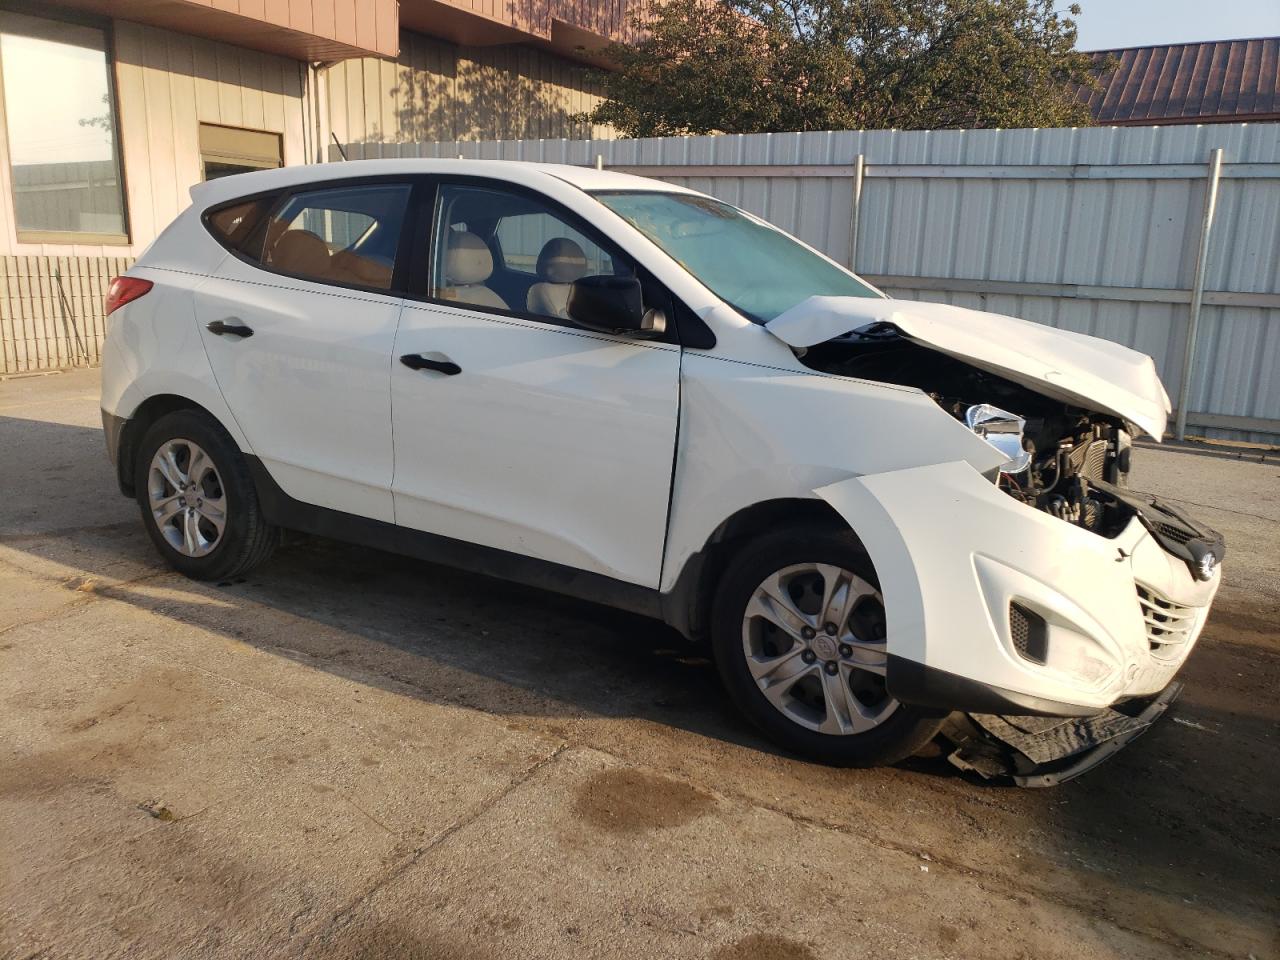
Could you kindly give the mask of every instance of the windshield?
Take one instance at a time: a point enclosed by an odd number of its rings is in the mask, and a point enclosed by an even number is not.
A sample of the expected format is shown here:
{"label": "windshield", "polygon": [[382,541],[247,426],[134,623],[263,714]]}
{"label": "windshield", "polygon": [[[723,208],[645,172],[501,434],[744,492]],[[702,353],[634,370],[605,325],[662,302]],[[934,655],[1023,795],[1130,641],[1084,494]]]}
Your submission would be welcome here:
{"label": "windshield", "polygon": [[793,238],[761,220],[719,200],[697,195],[650,192],[599,192],[594,197],[629,222],[714,293],[756,323],[765,323],[811,296],[843,296],[878,298],[880,294],[845,270],[808,249]]}

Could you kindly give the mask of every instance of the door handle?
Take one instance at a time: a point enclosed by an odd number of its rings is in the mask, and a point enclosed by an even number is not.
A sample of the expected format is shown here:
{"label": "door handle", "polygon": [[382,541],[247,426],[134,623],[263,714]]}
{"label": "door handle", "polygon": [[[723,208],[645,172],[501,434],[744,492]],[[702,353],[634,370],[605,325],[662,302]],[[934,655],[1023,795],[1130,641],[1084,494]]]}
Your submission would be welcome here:
{"label": "door handle", "polygon": [[206,329],[217,336],[232,335],[243,338],[247,338],[253,335],[254,331],[247,325],[235,323],[229,324],[221,320],[217,320],[207,324]]}
{"label": "door handle", "polygon": [[461,372],[461,368],[454,362],[447,360],[434,360],[419,354],[407,354],[400,357],[400,362],[411,369],[416,370],[429,370],[452,376]]}

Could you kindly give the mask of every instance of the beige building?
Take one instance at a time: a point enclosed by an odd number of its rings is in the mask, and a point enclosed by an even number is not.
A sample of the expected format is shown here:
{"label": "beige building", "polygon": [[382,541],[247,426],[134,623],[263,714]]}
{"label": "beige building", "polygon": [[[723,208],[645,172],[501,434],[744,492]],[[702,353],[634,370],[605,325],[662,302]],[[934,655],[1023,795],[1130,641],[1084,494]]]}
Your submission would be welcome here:
{"label": "beige building", "polygon": [[103,332],[102,301],[106,286],[188,202],[188,188],[204,179],[251,169],[336,159],[336,144],[428,140],[608,136],[571,118],[599,102],[587,72],[608,40],[627,37],[634,2],[443,0],[51,0],[38,2],[0,2],[0,375],[96,361]]}

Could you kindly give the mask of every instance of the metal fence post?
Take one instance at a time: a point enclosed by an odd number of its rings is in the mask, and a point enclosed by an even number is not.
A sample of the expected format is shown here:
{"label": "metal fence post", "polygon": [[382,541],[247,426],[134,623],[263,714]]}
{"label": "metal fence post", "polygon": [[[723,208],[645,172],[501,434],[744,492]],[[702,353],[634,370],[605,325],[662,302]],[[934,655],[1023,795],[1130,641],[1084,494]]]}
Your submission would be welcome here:
{"label": "metal fence post", "polygon": [[1186,427],[1199,321],[1203,300],[1211,234],[1215,215],[1222,167],[1223,147],[1213,149],[1210,157],[1199,248],[1187,326],[1183,369],[1177,404],[1175,436],[1180,441],[1185,439]]}
{"label": "metal fence post", "polygon": [[861,199],[865,174],[865,154],[859,154],[856,158],[854,167],[850,230],[850,244],[849,269],[856,272],[856,263]]}

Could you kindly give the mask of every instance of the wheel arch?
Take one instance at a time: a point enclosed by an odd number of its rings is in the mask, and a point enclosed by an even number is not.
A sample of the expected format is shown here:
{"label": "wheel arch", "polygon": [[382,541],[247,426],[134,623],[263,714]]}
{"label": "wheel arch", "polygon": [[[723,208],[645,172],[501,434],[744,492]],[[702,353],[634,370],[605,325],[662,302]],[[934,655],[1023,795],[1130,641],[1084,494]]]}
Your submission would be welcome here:
{"label": "wheel arch", "polygon": [[808,526],[851,531],[849,524],[839,512],[823,499],[816,497],[774,498],[752,504],[730,515],[716,527],[702,547],[688,558],[670,591],[662,595],[663,618],[666,622],[690,639],[703,639],[707,634],[712,599],[736,546],[757,536],[785,527]]}
{"label": "wheel arch", "polygon": [[136,496],[135,476],[138,447],[150,426],[165,415],[181,410],[195,410],[206,414],[226,429],[219,418],[205,407],[190,398],[175,394],[155,394],[144,400],[124,423],[121,430],[116,459],[117,483],[122,494],[131,498]]}

